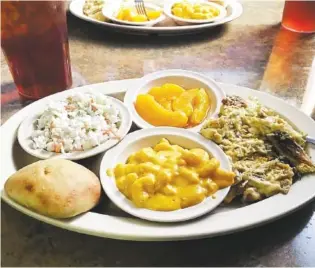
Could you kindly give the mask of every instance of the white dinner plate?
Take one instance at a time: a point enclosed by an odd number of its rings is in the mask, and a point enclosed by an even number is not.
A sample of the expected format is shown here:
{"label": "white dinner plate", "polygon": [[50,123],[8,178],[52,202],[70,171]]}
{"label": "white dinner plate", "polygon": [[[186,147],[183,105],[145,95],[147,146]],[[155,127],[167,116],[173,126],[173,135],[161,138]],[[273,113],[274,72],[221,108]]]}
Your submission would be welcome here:
{"label": "white dinner plate", "polygon": [[85,0],[74,0],[70,3],[69,8],[70,12],[75,16],[81,19],[113,30],[122,31],[126,33],[133,34],[148,34],[152,33],[157,34],[173,34],[188,34],[196,32],[204,31],[217,26],[222,25],[238,18],[243,12],[242,4],[235,0],[231,0],[227,2],[226,11],[227,9],[227,15],[221,20],[210,23],[204,24],[181,26],[177,26],[174,22],[174,26],[155,25],[154,27],[148,26],[142,26],[124,25],[115,23],[107,22],[102,22],[91,18],[83,14],[83,8]]}
{"label": "white dinner plate", "polygon": [[[305,176],[300,180],[293,184],[288,195],[278,194],[259,202],[247,206],[235,205],[218,207],[209,214],[197,219],[187,222],[167,224],[150,222],[132,217],[123,213],[104,196],[99,208],[68,220],[59,220],[46,217],[24,208],[8,198],[3,188],[6,179],[19,169],[26,165],[38,160],[24,152],[17,142],[17,130],[19,125],[28,113],[37,108],[38,102],[29,105],[14,115],[1,126],[1,195],[4,201],[14,208],[38,220],[72,231],[103,237],[128,240],[156,241],[193,239],[205,237],[212,237],[255,227],[277,219],[294,211],[314,199],[315,195],[315,174]],[[219,84],[227,94],[235,94],[245,98],[255,96],[265,105],[276,110],[284,116],[290,119],[297,127],[311,136],[315,136],[315,121],[294,107],[277,98],[262,92],[228,84]],[[129,79],[91,85],[87,86],[94,90],[115,96],[122,100],[124,96],[123,89],[139,87],[139,79]],[[92,170],[98,175],[102,154],[81,162]],[[310,145],[309,152],[313,159],[315,158],[315,147]],[[74,90],[84,91],[87,87],[82,87]]]}

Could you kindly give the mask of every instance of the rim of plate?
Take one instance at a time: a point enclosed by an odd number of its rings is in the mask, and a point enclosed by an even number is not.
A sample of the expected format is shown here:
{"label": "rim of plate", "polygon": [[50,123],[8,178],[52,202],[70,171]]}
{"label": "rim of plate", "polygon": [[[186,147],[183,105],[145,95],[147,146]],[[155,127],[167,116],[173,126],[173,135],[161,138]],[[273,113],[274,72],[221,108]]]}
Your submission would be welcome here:
{"label": "rim of plate", "polygon": [[[100,169],[100,178],[103,189],[112,202],[125,212],[142,219],[158,222],[177,222],[190,220],[201,216],[208,213],[217,207],[223,200],[229,191],[230,187],[223,188],[215,193],[216,198],[214,199],[210,196],[200,203],[190,207],[173,211],[155,211],[143,208],[138,208],[118,190],[114,178],[107,175],[106,171],[113,168],[119,163],[118,158],[127,158],[129,154],[125,151],[135,152],[139,149],[131,149],[132,146],[143,148],[156,145],[157,142],[164,137],[170,140],[171,144],[180,144],[188,140],[193,143],[195,147],[205,149],[207,152],[220,161],[221,167],[230,171],[232,170],[232,168],[228,158],[219,146],[196,133],[181,129],[169,127],[158,127],[154,128],[139,130],[127,135],[123,141],[118,145],[105,153],[101,162]],[[142,146],[141,143],[147,144]]]}
{"label": "rim of plate", "polygon": [[[196,72],[189,71],[177,69],[169,69],[171,70],[158,71],[147,75],[141,78],[141,83],[136,89],[132,88],[128,89],[125,95],[124,103],[128,108],[134,122],[138,127],[143,129],[148,128],[154,128],[155,126],[145,121],[138,113],[135,108],[134,103],[140,91],[144,88],[150,83],[161,78],[166,77],[186,77],[190,79],[198,80],[203,84],[207,85],[208,88],[204,88],[210,99],[210,95],[212,95],[216,104],[214,111],[208,113],[202,122],[198,125],[194,127],[185,129],[191,131],[196,132],[200,131],[201,128],[204,123],[204,121],[210,118],[216,117],[219,113],[222,99],[224,99],[226,95],[220,86],[212,79],[206,76]],[[149,89],[144,91],[148,92]]]}
{"label": "rim of plate", "polygon": [[[71,160],[78,160],[87,158],[101,153],[109,149],[121,141],[128,133],[131,127],[132,123],[131,115],[125,105],[119,100],[110,96],[105,95],[111,100],[113,105],[119,110],[121,117],[121,122],[117,134],[121,139],[110,139],[99,145],[93,148],[89,149],[85,151],[66,153],[63,154],[59,153],[51,152],[40,149],[35,149],[31,148],[30,143],[31,145],[30,135],[34,128],[34,122],[38,117],[45,109],[47,104],[51,101],[59,101],[65,99],[66,97],[75,93],[73,90],[68,90],[63,92],[62,92],[48,96],[35,102],[38,106],[38,108],[33,109],[28,116],[26,116],[19,126],[17,136],[18,141],[20,145],[27,153],[40,159],[61,158]],[[81,92],[93,94],[92,92],[88,90]]]}
{"label": "rim of plate", "polygon": [[[154,20],[152,20],[144,22],[134,22],[121,20],[116,18],[115,16],[120,7],[114,7],[117,9],[111,9],[106,6],[105,5],[102,9],[102,13],[104,17],[116,23],[128,25],[141,26],[152,26],[162,21],[166,18],[164,14],[163,13],[163,9],[157,5],[150,3],[145,3],[145,7],[150,8],[154,10],[161,10],[161,15],[157,18]],[[131,3],[124,3],[123,5],[126,7],[134,7],[134,3],[129,2]]]}
{"label": "rim of plate", "polygon": [[236,0],[232,0],[228,1],[228,5],[226,8],[230,7],[232,11],[230,15],[224,18],[223,20],[207,24],[190,25],[182,26],[172,26],[168,27],[160,26],[151,27],[145,26],[140,27],[132,25],[128,25],[118,24],[107,22],[103,22],[89,17],[83,14],[83,7],[85,0],[74,0],[70,3],[69,8],[70,12],[75,16],[83,20],[96,24],[105,26],[110,28],[122,30],[126,30],[130,33],[135,32],[158,33],[164,34],[177,33],[186,33],[188,34],[196,31],[200,31],[216,26],[221,25],[236,19],[242,15],[243,11],[243,7],[241,3]]}
{"label": "rim of plate", "polygon": [[200,3],[217,8],[220,12],[219,15],[213,18],[209,19],[188,19],[182,18],[172,14],[172,8],[175,3],[180,2],[182,1],[178,0],[173,0],[171,1],[167,1],[167,4],[164,5],[164,12],[166,15],[179,23],[192,24],[201,24],[210,23],[221,20],[226,17],[227,13],[226,8],[218,4],[211,2],[202,1],[194,0],[190,0],[187,2],[192,2],[192,3],[196,2]]}
{"label": "rim of plate", "polygon": [[[307,175],[301,180],[293,184],[288,195],[276,195],[251,205],[244,207],[227,211],[222,211],[206,216],[194,221],[178,224],[156,224],[127,217],[122,217],[89,212],[68,220],[57,220],[41,215],[22,206],[13,201],[8,197],[3,189],[4,181],[16,171],[16,164],[13,155],[13,148],[16,141],[17,128],[27,113],[38,106],[35,102],[17,112],[6,121],[0,128],[1,140],[1,181],[0,187],[2,199],[13,208],[27,215],[46,223],[72,231],[96,236],[123,240],[144,241],[169,241],[195,239],[218,236],[253,228],[273,221],[291,213],[315,199],[315,175]],[[306,132],[311,136],[315,136],[315,124],[314,120],[292,105],[279,98],[267,93],[236,85],[219,83],[229,95],[234,94],[247,99],[250,95],[256,97],[261,103],[270,107],[291,120],[297,127]],[[92,88],[106,94],[121,95],[122,89],[132,85],[136,85],[141,81],[138,79],[128,79],[95,84],[72,89],[78,91],[83,91]],[[311,155],[315,159],[315,146],[309,148]]]}

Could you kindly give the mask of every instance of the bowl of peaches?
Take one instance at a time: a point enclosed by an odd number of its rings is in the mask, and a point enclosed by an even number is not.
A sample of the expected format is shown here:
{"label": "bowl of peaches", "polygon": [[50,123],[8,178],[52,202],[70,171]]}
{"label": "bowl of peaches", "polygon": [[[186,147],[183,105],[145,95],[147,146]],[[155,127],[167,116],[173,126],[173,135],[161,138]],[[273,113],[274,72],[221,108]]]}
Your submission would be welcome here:
{"label": "bowl of peaches", "polygon": [[164,16],[163,11],[160,6],[150,3],[145,3],[145,14],[139,14],[135,6],[135,4],[130,2],[121,4],[120,1],[113,1],[101,10],[105,18],[113,22],[120,24],[139,26],[152,26],[159,23],[165,19],[165,14]]}
{"label": "bowl of peaches", "polygon": [[127,91],[124,100],[125,105],[127,106],[134,122],[141,129],[164,126],[181,128],[197,132],[201,129],[202,124],[206,119],[217,116],[219,112],[221,102],[225,95],[222,89],[211,79],[200,74],[189,71],[181,70],[167,70],[149,74],[142,79],[139,87],[134,90]]}

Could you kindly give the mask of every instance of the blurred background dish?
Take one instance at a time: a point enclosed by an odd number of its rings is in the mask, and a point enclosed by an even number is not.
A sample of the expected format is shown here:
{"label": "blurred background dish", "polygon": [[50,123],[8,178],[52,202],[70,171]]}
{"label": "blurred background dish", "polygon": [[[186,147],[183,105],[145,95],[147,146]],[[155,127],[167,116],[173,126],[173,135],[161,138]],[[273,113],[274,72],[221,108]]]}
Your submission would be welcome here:
{"label": "blurred background dish", "polygon": [[100,21],[107,21],[109,20],[105,18],[102,12],[103,7],[106,6],[106,0],[85,0],[83,8],[83,14],[93,19]]}
{"label": "blurred background dish", "polygon": [[[140,27],[135,25],[126,25],[108,22],[95,19],[84,14],[83,9],[85,4],[85,0],[74,0],[70,3],[69,8],[70,12],[75,16],[81,19],[107,28],[112,30],[121,32],[129,34],[150,34],[152,33],[161,35],[188,34],[209,30],[211,28],[228,23],[240,17],[243,12],[243,8],[241,3],[237,1],[233,0],[223,3],[227,6],[225,8],[227,13],[225,17],[221,20],[206,24],[202,24],[181,26],[176,25],[172,19],[168,18],[162,22],[158,23],[153,27],[149,26],[144,26]],[[162,7],[164,3],[157,3],[155,0],[147,2],[156,4]],[[118,2],[115,2],[117,6]],[[105,7],[106,2],[104,2]]]}
{"label": "blurred background dish", "polygon": [[129,2],[125,3],[116,3],[112,5],[105,5],[102,11],[104,17],[110,21],[114,23],[130,25],[139,26],[152,26],[158,23],[163,21],[165,18],[163,11],[160,6],[153,4],[149,3],[145,3],[145,8],[148,18],[144,15],[137,12],[134,2]]}
{"label": "blurred background dish", "polygon": [[202,1],[184,1],[175,0],[169,1],[164,5],[164,10],[165,14],[175,21],[176,24],[181,25],[187,25],[200,24],[211,23],[222,20],[227,14],[225,7],[221,5],[212,2]]}

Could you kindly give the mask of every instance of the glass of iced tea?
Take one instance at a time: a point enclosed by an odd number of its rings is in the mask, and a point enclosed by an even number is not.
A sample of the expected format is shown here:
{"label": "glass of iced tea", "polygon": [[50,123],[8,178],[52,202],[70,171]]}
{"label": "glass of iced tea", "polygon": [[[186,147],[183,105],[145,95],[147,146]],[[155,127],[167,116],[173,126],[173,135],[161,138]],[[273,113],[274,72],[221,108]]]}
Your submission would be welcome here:
{"label": "glass of iced tea", "polygon": [[293,31],[300,32],[311,33],[315,32],[315,0],[305,0],[295,1],[287,0],[285,3],[282,21],[282,25],[286,28]]}
{"label": "glass of iced tea", "polygon": [[64,1],[25,1],[1,1],[1,46],[17,88],[19,93],[24,97],[31,99],[38,99],[43,97],[69,88],[72,84],[72,79],[69,55],[68,36],[66,18],[66,7]]}

